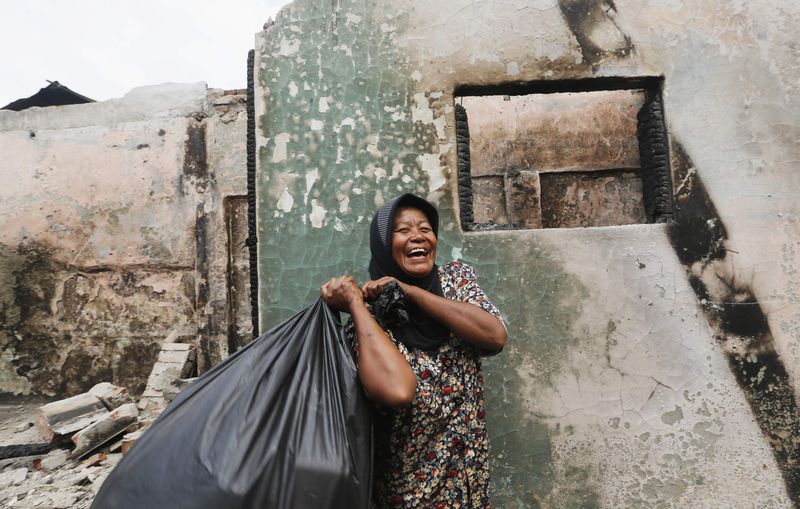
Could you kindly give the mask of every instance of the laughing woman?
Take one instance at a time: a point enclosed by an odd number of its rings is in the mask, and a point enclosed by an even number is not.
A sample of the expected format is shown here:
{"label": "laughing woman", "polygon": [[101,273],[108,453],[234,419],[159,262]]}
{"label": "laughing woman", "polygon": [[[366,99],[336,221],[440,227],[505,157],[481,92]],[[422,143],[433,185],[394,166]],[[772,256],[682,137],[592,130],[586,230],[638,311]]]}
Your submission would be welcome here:
{"label": "laughing woman", "polygon": [[[432,204],[417,196],[406,194],[387,202],[375,215],[370,226],[370,281],[359,288],[351,276],[335,277],[321,287],[321,294],[328,304],[352,315],[347,330],[358,356],[358,373],[367,396],[376,403],[376,439],[373,508],[489,508],[488,438],[486,434],[481,357],[499,352],[506,343],[506,331],[498,310],[488,299],[478,284],[473,269],[464,263],[451,262],[439,268],[435,263],[438,234],[438,212]],[[375,320],[366,301],[375,299],[391,281],[396,281],[406,296],[409,324],[385,330]]]}

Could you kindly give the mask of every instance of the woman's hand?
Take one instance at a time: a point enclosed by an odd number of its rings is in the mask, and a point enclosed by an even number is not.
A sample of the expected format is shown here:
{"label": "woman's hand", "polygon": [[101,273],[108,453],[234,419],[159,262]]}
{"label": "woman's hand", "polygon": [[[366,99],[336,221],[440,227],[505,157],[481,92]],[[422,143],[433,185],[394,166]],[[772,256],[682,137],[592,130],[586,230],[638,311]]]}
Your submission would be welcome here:
{"label": "woman's hand", "polygon": [[[405,358],[370,313],[364,303],[364,292],[360,289],[351,276],[338,276],[323,284],[320,290],[323,300],[334,309],[350,313],[352,318],[358,343],[359,354],[358,361],[358,373],[364,389],[369,398],[388,407],[400,407],[412,401],[416,392],[416,376]],[[371,281],[364,286],[372,293],[379,295],[383,288],[392,278],[382,278],[380,284]]]}
{"label": "woman's hand", "polygon": [[374,281],[367,282],[362,288],[362,292],[365,298],[374,299],[379,296],[387,284],[396,280],[404,292],[408,301],[424,311],[452,331],[459,339],[491,352],[499,352],[505,345],[507,338],[507,333],[501,321],[475,304],[448,299],[429,292],[422,288],[400,282],[392,277],[386,276]]}
{"label": "woman's hand", "polygon": [[362,286],[361,290],[364,298],[371,300],[377,299],[383,292],[386,286],[395,281],[400,287],[403,292],[407,294],[409,286],[390,276],[386,276],[376,280],[371,280],[367,282]]}
{"label": "woman's hand", "polygon": [[351,312],[354,306],[364,302],[363,295],[355,281],[351,276],[340,276],[332,278],[322,286],[320,290],[321,296],[326,303],[333,308],[340,311]]}

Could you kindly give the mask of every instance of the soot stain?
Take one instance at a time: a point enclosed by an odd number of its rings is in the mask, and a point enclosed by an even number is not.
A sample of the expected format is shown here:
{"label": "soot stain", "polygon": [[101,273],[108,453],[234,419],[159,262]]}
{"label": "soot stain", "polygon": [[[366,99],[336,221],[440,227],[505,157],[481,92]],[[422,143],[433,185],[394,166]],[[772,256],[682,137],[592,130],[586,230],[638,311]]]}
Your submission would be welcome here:
{"label": "soot stain", "polygon": [[192,123],[187,127],[187,136],[185,144],[185,152],[183,170],[183,175],[189,177],[194,177],[198,179],[205,179],[208,175],[208,169],[206,143],[206,136],[205,125]]}
{"label": "soot stain", "polygon": [[[17,247],[16,251],[24,260],[14,273],[14,285],[12,289],[15,307],[19,310],[13,322],[0,324],[7,331],[14,354],[11,362],[17,375],[27,379],[38,392],[53,393],[59,389],[56,385],[57,373],[55,367],[59,363],[61,342],[49,331],[44,331],[36,325],[47,320],[53,315],[50,304],[55,295],[58,282],[55,274],[63,270],[63,266],[52,259],[46,245],[30,242]],[[68,342],[71,337],[64,337]]]}
{"label": "soot stain", "polygon": [[[601,61],[608,56],[624,57],[633,52],[634,48],[631,38],[623,32],[609,13],[617,10],[613,0],[559,0],[559,6],[563,16],[570,30],[578,43],[584,60],[594,67]],[[609,28],[618,31],[622,39],[622,44],[615,48],[604,48],[594,42],[590,36],[594,29],[604,24],[610,24]]]}
{"label": "soot stain", "polygon": [[[750,287],[724,274],[724,261],[730,254],[726,246],[729,234],[687,152],[679,143],[673,141],[673,168],[678,188],[675,194],[675,217],[668,230],[670,241],[689,278],[689,282],[702,306],[706,319],[718,333],[717,339],[726,355],[728,363],[782,472],[788,495],[796,507],[800,507],[800,426],[800,416],[792,383],[785,366],[777,351],[766,314]],[[701,275],[708,268],[723,284],[722,290],[712,291]]]}

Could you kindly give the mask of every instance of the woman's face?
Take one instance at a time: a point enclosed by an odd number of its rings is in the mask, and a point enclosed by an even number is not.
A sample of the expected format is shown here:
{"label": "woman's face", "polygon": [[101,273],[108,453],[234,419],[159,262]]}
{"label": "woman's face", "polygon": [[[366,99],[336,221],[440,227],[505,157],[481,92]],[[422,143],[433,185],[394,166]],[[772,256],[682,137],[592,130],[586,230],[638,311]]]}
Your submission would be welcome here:
{"label": "woman's face", "polygon": [[399,207],[395,213],[391,245],[393,259],[406,274],[416,277],[424,277],[431,271],[435,262],[437,240],[432,227],[427,217],[421,210],[411,207]]}

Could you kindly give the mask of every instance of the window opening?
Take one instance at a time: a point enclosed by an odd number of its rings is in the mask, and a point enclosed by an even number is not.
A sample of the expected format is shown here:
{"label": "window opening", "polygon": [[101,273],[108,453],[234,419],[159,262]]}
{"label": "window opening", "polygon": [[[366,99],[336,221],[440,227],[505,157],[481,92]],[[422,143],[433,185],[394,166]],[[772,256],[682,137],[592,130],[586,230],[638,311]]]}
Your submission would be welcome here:
{"label": "window opening", "polygon": [[664,222],[672,218],[672,181],[669,167],[668,148],[661,96],[661,80],[656,78],[639,78],[630,80],[590,80],[546,83],[537,86],[465,87],[456,91],[456,125],[461,219],[464,230],[562,228]]}

